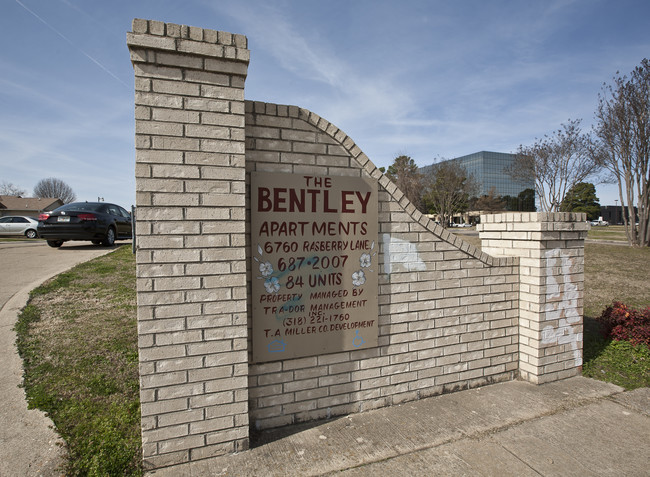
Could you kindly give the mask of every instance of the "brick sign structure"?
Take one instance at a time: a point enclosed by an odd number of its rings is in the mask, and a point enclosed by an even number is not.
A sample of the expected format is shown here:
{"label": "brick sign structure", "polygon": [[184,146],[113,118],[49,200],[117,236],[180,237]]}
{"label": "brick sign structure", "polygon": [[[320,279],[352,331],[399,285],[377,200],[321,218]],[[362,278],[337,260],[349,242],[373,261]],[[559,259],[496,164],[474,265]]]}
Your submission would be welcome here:
{"label": "brick sign structure", "polygon": [[156,21],[136,20],[127,38],[135,73],[138,320],[143,452],[146,468],[155,468],[247,449],[250,426],[261,429],[356,412],[520,377],[537,384],[580,374],[582,359],[582,314],[585,214],[508,213],[481,217],[482,251],[446,231],[421,214],[343,131],[314,113],[298,107],[248,101],[243,98],[249,55],[245,36]]}

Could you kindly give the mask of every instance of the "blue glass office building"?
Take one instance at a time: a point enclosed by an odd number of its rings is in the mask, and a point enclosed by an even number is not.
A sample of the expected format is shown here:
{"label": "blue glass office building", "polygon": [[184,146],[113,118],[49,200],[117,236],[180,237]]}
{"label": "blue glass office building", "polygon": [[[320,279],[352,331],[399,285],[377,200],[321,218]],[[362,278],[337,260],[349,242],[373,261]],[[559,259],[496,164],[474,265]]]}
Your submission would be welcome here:
{"label": "blue glass office building", "polygon": [[534,189],[534,178],[531,177],[529,181],[523,182],[516,181],[511,178],[505,170],[514,162],[515,154],[484,151],[475,153],[453,159],[467,170],[468,174],[474,176],[480,187],[479,196],[488,194],[492,187],[495,188],[497,196],[507,196],[517,197],[519,193],[526,189]]}

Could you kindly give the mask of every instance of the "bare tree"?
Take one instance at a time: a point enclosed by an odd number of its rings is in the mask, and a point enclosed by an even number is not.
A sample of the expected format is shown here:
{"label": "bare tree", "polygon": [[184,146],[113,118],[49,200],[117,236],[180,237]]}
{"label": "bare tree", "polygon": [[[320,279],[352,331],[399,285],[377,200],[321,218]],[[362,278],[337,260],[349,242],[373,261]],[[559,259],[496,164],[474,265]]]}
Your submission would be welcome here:
{"label": "bare tree", "polygon": [[595,130],[599,143],[597,158],[612,175],[617,183],[628,243],[635,246],[650,246],[650,61],[644,58],[639,65],[633,70],[629,78],[616,74],[611,85],[604,85],[596,113],[597,124]]}
{"label": "bare tree", "polygon": [[58,198],[65,203],[73,202],[76,198],[76,195],[70,186],[60,179],[54,178],[48,178],[44,179],[41,179],[36,185],[34,189],[34,196],[41,198]]}
{"label": "bare tree", "polygon": [[541,139],[537,139],[532,146],[526,146],[520,145],[512,165],[507,170],[508,174],[515,180],[530,180],[531,176],[535,178],[535,190],[540,202],[540,207],[542,211],[552,212],[559,211],[563,199],[569,189],[598,172],[600,168],[594,159],[592,152],[592,141],[588,135],[582,133],[580,126],[580,120],[569,120],[550,136],[546,135]]}
{"label": "bare tree", "polygon": [[468,175],[466,170],[456,161],[445,161],[432,165],[426,180],[426,190],[423,196],[423,200],[425,207],[429,213],[439,214],[442,227],[446,227],[456,213],[461,213],[468,210],[470,197],[476,196],[478,192],[478,183],[473,177]]}
{"label": "bare tree", "polygon": [[0,195],[13,196],[24,196],[26,192],[25,190],[20,188],[12,183],[3,180],[0,184]]}
{"label": "bare tree", "polygon": [[400,155],[394,159],[393,164],[389,166],[386,175],[406,196],[416,208],[420,209],[421,205],[422,179],[422,175],[418,172],[418,168],[414,161],[411,157],[404,155]]}

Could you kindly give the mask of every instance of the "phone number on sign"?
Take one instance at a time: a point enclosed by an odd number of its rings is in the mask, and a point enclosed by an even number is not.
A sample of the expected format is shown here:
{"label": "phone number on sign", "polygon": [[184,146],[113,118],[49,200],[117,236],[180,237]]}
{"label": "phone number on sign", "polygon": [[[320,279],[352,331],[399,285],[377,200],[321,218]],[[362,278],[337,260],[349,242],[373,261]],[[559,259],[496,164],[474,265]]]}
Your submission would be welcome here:
{"label": "phone number on sign", "polygon": [[314,270],[325,270],[333,268],[343,268],[347,261],[348,255],[329,256],[324,256],[300,257],[280,258],[278,261],[278,270],[281,272],[299,270],[304,267],[310,267]]}
{"label": "phone number on sign", "polygon": [[333,314],[326,316],[319,314],[314,313],[309,317],[302,316],[300,317],[289,317],[282,320],[283,326],[287,327],[298,326],[302,326],[308,324],[312,325],[325,323],[346,321],[350,319],[350,315],[348,313],[340,314]]}

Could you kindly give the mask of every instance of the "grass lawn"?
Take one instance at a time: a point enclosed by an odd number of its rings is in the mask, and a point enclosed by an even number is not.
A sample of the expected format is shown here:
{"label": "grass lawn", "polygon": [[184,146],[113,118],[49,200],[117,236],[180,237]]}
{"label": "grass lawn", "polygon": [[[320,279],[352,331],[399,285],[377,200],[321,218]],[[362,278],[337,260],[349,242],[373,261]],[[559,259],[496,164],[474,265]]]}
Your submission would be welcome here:
{"label": "grass lawn", "polygon": [[18,242],[29,241],[33,241],[44,240],[39,238],[33,239],[29,239],[23,236],[22,237],[14,236],[16,237],[2,236],[4,237],[0,237],[0,243],[3,242]]}
{"label": "grass lawn", "polygon": [[618,241],[622,242],[627,243],[627,239],[624,226],[592,226],[588,233],[588,239],[601,240],[614,241]]}
{"label": "grass lawn", "polygon": [[135,277],[135,262],[130,246],[122,246],[114,252],[75,267],[51,280],[34,290],[16,325],[18,350],[24,362],[25,372],[24,384],[29,406],[46,411],[67,444],[68,460],[64,475],[141,475],[141,453]]}
{"label": "grass lawn", "polygon": [[[627,243],[627,239],[624,226],[592,226],[588,232],[587,239],[600,240]],[[476,229],[457,229],[453,228],[447,230],[459,236],[464,240],[480,248],[480,240],[475,230]]]}
{"label": "grass lawn", "polygon": [[645,345],[634,347],[628,343],[606,340],[601,336],[599,324],[596,320],[605,308],[614,301],[620,301],[634,308],[644,308],[650,306],[650,248],[632,248],[627,246],[587,243],[585,247],[584,350],[583,375],[613,383],[628,389],[640,387],[650,387],[650,352]]}
{"label": "grass lawn", "polygon": [[[30,407],[47,411],[67,444],[69,456],[66,475],[141,475],[140,417],[139,413],[135,265],[130,246],[123,246],[114,252],[78,266],[35,289],[17,324],[18,347],[25,364],[25,387]],[[650,306],[650,248],[636,249],[618,245],[587,243],[585,254],[585,298],[584,375],[615,383],[629,389],[650,385],[650,352],[646,346],[633,347],[625,342],[612,342],[601,337],[595,318],[615,299],[634,307]],[[476,245],[478,237],[470,237]]]}

